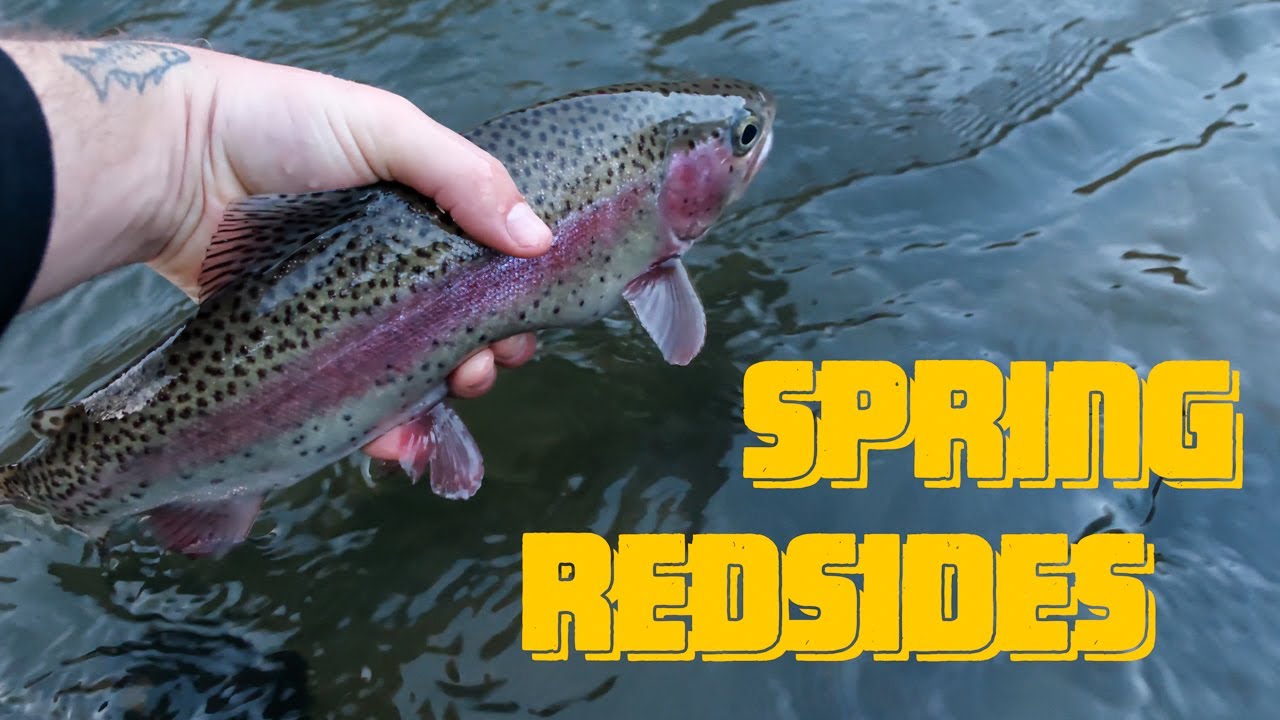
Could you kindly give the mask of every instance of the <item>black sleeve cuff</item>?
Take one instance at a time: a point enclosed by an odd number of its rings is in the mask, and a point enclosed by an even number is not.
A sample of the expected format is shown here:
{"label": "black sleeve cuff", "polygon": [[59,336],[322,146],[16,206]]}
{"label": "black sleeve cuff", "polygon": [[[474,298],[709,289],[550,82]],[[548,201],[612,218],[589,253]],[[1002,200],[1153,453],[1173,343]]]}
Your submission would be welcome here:
{"label": "black sleeve cuff", "polygon": [[51,228],[54,192],[54,172],[51,138],[38,98],[19,68],[4,51],[0,49],[0,335],[17,313],[31,288],[44,256]]}

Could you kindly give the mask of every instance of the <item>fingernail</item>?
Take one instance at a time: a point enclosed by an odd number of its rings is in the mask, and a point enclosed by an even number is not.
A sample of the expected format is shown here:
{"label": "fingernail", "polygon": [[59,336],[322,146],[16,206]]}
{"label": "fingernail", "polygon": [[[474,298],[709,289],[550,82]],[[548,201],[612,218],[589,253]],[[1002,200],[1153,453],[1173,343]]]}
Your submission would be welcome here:
{"label": "fingernail", "polygon": [[[522,360],[527,356],[531,354],[531,340],[527,336],[521,335],[503,341],[503,363],[510,363]],[[495,349],[495,360],[497,359]]]}
{"label": "fingernail", "polygon": [[549,229],[526,203],[519,203],[512,208],[507,217],[507,228],[513,242],[523,250],[532,251],[541,249],[549,244],[551,234]]}
{"label": "fingernail", "polygon": [[494,357],[492,351],[485,351],[482,356],[483,358],[477,378],[468,383],[466,387],[470,391],[477,391],[483,389],[490,381],[490,376],[494,373],[495,367]]}

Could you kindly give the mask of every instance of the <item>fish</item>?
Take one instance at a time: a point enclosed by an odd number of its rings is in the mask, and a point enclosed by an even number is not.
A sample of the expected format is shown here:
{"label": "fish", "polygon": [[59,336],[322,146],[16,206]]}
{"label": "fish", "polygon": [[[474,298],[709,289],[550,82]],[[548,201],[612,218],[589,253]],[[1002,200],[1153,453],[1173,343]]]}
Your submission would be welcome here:
{"label": "fish", "polygon": [[693,81],[632,83],[578,91],[496,117],[463,135],[503,163],[535,213],[553,230],[551,250],[535,259],[503,255],[476,243],[433,201],[395,182],[304,194],[254,196],[227,206],[200,269],[197,309],[189,321],[105,386],[76,403],[35,412],[30,423],[42,442],[18,464],[0,467],[0,502],[43,515],[98,539],[127,518],[139,519],[164,548],[193,556],[222,555],[245,540],[269,492],[294,484],[401,426],[400,463],[415,482],[426,473],[433,493],[462,500],[478,492],[485,471],[477,443],[448,401],[447,377],[467,356],[498,339],[526,332],[585,326],[628,304],[668,364],[687,365],[700,353],[707,333],[703,307],[681,258],[745,192],[770,155],[776,104],[771,93],[739,79],[711,78]]}

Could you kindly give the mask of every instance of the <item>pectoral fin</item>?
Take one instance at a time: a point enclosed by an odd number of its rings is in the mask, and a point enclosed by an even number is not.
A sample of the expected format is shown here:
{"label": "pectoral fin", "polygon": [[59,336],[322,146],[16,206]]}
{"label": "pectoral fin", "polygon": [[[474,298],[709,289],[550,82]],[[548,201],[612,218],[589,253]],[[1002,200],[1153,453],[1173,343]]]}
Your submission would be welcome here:
{"label": "pectoral fin", "polygon": [[448,499],[468,499],[478,491],[484,475],[483,459],[474,439],[462,421],[448,405],[442,402],[432,407],[423,417],[401,428],[400,464],[415,484],[429,467],[431,489],[437,494]]}
{"label": "pectoral fin", "polygon": [[703,307],[682,263],[676,258],[656,266],[629,284],[623,294],[643,326],[659,348],[668,363],[685,366],[697,356],[705,341],[706,327]]}
{"label": "pectoral fin", "polygon": [[181,503],[173,503],[155,508],[148,515],[147,524],[154,536],[168,549],[192,556],[221,555],[246,538],[261,508],[263,501],[263,495],[247,495],[218,501]]}

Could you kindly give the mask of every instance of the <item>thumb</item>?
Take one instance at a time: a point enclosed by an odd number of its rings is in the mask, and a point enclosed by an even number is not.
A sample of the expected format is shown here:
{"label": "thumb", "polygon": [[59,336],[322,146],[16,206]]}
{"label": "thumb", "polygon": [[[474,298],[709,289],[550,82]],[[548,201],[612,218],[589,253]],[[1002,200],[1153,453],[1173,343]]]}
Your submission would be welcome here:
{"label": "thumb", "polygon": [[371,168],[383,179],[403,183],[431,198],[477,241],[503,253],[523,257],[537,256],[549,250],[552,239],[551,231],[529,206],[505,168],[493,157],[458,134],[433,120],[406,99],[375,88],[360,86],[364,92],[375,95],[355,106],[360,107],[352,134]]}

